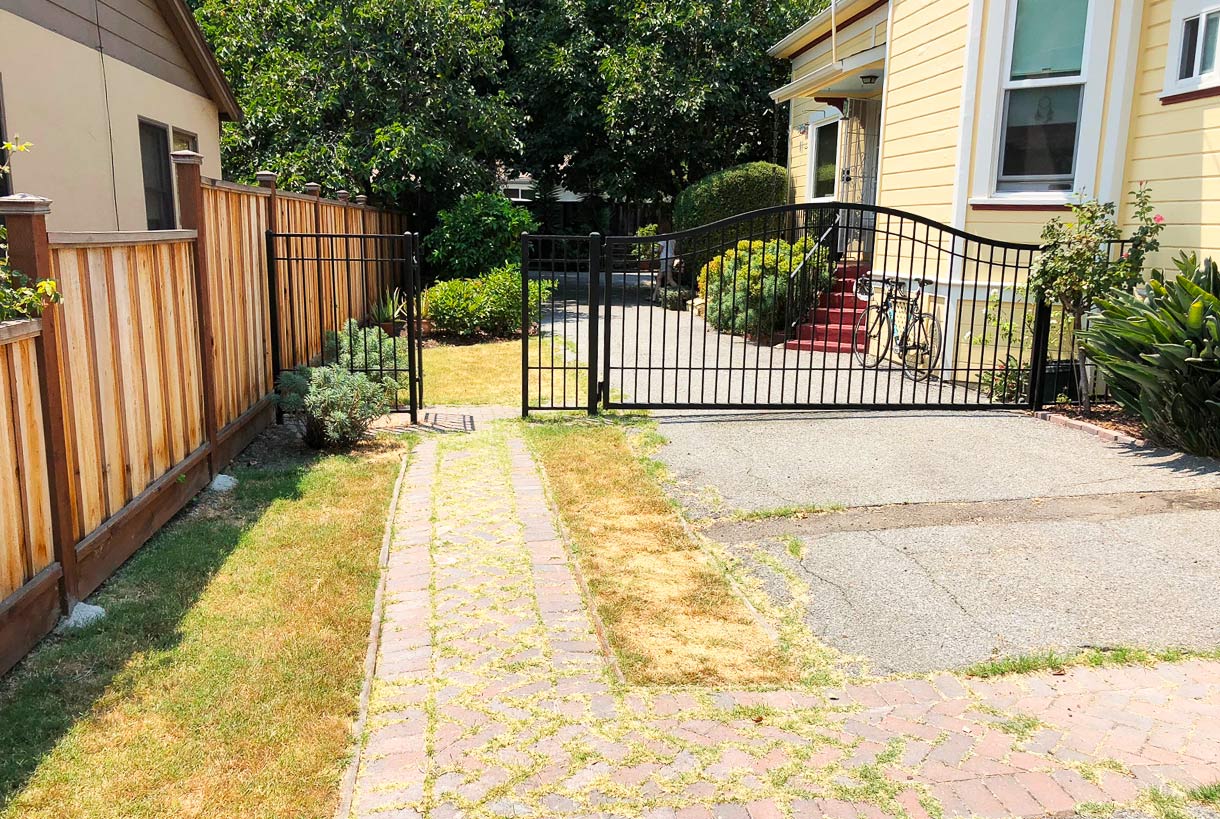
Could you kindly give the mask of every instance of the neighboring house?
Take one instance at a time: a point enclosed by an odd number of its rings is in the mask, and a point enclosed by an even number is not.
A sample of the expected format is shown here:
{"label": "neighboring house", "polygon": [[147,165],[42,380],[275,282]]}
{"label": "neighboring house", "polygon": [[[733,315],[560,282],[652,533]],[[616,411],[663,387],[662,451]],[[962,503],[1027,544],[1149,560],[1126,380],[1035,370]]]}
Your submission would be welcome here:
{"label": "neighboring house", "polygon": [[54,200],[48,226],[54,230],[93,231],[171,229],[177,226],[170,151],[190,148],[204,155],[203,175],[220,178],[219,122],[241,116],[236,101],[183,0],[0,0],[0,134],[34,144],[31,151],[13,158],[10,190],[46,196]]}
{"label": "neighboring house", "polygon": [[[583,195],[574,193],[560,186],[554,188],[552,223],[547,226],[547,230],[558,231],[580,224],[582,210],[581,206],[585,199]],[[528,174],[521,174],[501,180],[500,189],[509,200],[516,204],[532,209],[541,219],[542,215],[536,205],[538,198],[537,181]]]}
{"label": "neighboring house", "polygon": [[1128,220],[1127,193],[1142,180],[1150,184],[1157,209],[1167,219],[1158,265],[1180,250],[1220,251],[1220,0],[841,0],[774,45],[769,54],[792,62],[792,81],[771,94],[775,100],[790,103],[789,166],[795,201],[834,200],[871,203],[909,211],[989,238],[1036,243],[1043,223],[1078,195],[1122,203],[1122,219]]}

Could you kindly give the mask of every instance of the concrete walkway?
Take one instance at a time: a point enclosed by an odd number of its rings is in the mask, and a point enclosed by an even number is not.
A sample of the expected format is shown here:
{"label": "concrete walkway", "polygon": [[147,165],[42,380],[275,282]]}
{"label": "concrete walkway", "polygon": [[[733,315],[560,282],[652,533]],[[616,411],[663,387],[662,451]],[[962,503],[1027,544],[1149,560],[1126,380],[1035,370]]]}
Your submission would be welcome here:
{"label": "concrete walkway", "polygon": [[829,690],[738,691],[637,689],[617,683],[607,669],[563,544],[556,533],[535,464],[511,430],[492,428],[471,435],[430,437],[416,450],[401,493],[386,578],[386,604],[365,744],[359,766],[352,814],[367,819],[466,817],[722,817],[727,818],[929,816],[1030,817],[1072,811],[1081,803],[1126,802],[1165,782],[1193,785],[1220,779],[1220,663],[1195,661],[1169,665],[1031,675],[981,683],[943,674]]}

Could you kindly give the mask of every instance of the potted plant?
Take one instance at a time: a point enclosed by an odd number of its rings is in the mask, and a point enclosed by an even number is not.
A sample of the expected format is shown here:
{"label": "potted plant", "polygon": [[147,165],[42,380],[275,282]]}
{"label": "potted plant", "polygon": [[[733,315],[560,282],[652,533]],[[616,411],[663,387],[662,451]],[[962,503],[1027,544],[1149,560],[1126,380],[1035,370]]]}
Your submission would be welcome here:
{"label": "potted plant", "polygon": [[384,332],[393,337],[398,336],[402,331],[407,313],[407,302],[400,289],[396,288],[391,291],[387,290],[383,297],[374,304],[371,313],[373,323],[379,326]]}
{"label": "potted plant", "polygon": [[[660,244],[653,242],[644,242],[633,245],[632,254],[638,261],[639,269],[644,272],[656,271],[659,267],[660,253]],[[656,236],[658,231],[658,224],[651,224],[640,227],[634,236],[641,237],[649,237]]]}

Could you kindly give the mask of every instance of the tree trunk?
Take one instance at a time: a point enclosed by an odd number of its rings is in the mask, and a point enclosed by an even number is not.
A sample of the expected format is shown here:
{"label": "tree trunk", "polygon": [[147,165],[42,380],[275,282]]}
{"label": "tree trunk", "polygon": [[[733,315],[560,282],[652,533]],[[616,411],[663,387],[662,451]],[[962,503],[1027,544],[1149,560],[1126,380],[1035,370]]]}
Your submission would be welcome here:
{"label": "tree trunk", "polygon": [[1084,310],[1078,307],[1073,310],[1074,325],[1072,337],[1073,345],[1075,352],[1079,401],[1081,409],[1084,413],[1089,413],[1091,409],[1091,382],[1086,365],[1087,359],[1086,353],[1080,338],[1084,316]]}

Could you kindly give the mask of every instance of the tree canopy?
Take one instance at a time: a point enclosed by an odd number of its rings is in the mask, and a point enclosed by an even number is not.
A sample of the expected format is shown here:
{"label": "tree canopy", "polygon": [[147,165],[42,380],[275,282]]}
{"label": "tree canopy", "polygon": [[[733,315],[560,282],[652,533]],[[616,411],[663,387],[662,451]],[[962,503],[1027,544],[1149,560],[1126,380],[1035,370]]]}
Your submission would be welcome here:
{"label": "tree canopy", "polygon": [[313,0],[194,0],[197,16],[245,111],[244,121],[227,126],[222,140],[227,173],[246,180],[263,167],[280,173],[285,186],[319,180],[327,189],[347,188],[380,202],[430,213],[455,202],[463,193],[491,188],[497,170],[512,167],[575,190],[624,200],[669,196],[708,172],[754,159],[771,159],[784,148],[784,132],[766,92],[784,81],[786,65],[767,56],[766,48],[803,20],[816,0],[657,0],[350,0],[337,4]]}

